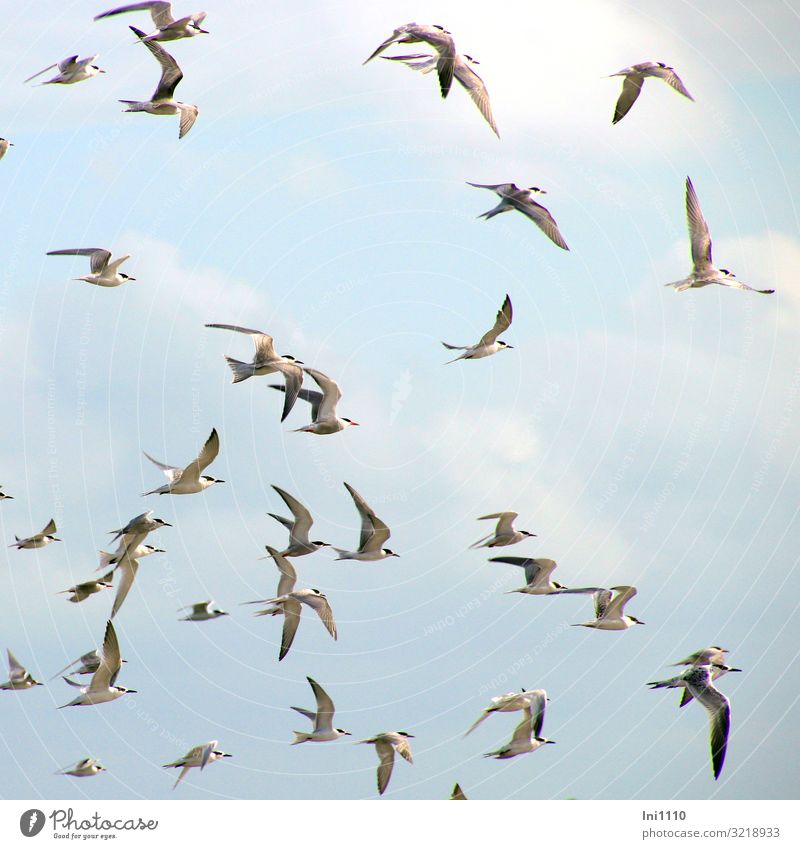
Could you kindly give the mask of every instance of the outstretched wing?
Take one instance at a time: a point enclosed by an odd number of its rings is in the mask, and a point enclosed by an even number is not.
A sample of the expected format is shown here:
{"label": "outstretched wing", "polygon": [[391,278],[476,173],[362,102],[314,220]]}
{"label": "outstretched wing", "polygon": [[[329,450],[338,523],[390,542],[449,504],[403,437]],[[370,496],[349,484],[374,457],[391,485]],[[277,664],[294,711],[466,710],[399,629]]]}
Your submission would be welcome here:
{"label": "outstretched wing", "polygon": [[512,306],[509,295],[507,293],[501,309],[497,313],[495,323],[491,330],[487,331],[478,344],[484,346],[493,344],[502,333],[510,326],[513,316]]}
{"label": "outstretched wing", "polygon": [[[157,87],[151,99],[155,101],[173,99],[175,89],[182,79],[183,74],[175,59],[162,47],[156,41],[141,41],[154,56],[162,68],[162,74]],[[135,27],[129,27],[140,40],[146,38],[146,34]],[[184,117],[182,113],[181,118],[181,124],[183,124]]]}

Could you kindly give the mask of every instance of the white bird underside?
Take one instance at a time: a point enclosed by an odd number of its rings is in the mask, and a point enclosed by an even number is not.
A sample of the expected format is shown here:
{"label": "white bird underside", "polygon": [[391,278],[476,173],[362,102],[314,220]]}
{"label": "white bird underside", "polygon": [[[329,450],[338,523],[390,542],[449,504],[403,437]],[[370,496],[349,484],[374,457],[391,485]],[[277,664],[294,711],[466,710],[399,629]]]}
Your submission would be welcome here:
{"label": "white bird underside", "polygon": [[144,496],[155,494],[166,494],[177,495],[198,493],[215,483],[223,482],[201,474],[217,457],[220,449],[219,435],[214,428],[197,457],[184,468],[170,466],[157,460],[144,451],[145,457],[162,470],[169,483],[163,486],[144,493]]}

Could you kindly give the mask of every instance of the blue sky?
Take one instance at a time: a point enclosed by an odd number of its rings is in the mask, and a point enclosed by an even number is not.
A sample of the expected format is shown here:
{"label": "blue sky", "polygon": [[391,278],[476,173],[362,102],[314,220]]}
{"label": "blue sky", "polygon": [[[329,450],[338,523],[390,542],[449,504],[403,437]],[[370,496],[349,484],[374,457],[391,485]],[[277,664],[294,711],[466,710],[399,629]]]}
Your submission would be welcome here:
{"label": "blue sky", "polygon": [[[300,3],[277,13],[234,0],[208,10],[210,35],[169,45],[186,74],[177,95],[201,109],[192,133],[178,143],[176,119],[122,114],[117,99],[146,98],[156,86],[157,66],[126,28],[149,23],[139,14],[93,23],[97,3],[48,2],[5,14],[0,134],[16,143],[1,163],[0,336],[4,406],[0,480],[15,500],[0,504],[3,540],[35,532],[54,515],[64,542],[36,552],[5,549],[0,564],[0,638],[41,680],[100,642],[112,599],[104,594],[74,606],[55,593],[92,575],[109,530],[149,507],[175,526],[152,538],[169,553],[147,559],[116,623],[127,664],[119,681],[140,693],[96,709],[55,711],[72,696],[64,682],[2,697],[3,798],[169,798],[173,779],[159,768],[199,742],[215,739],[235,757],[185,780],[183,798],[369,798],[375,795],[375,752],[345,742],[289,748],[297,719],[289,705],[312,705],[306,674],[323,683],[337,704],[337,722],[360,738],[397,727],[414,733],[415,764],[398,764],[387,798],[445,798],[455,780],[474,798],[796,798],[797,612],[798,397],[800,300],[796,157],[798,15],[786,4],[581,2],[559,7],[539,2],[460,3]],[[284,508],[269,484],[285,487],[311,508],[318,538],[350,547],[359,527],[344,481],[357,488],[394,530],[390,546],[403,557],[375,565],[336,563],[324,552],[296,560],[301,583],[327,592],[340,625],[337,643],[306,613],[290,655],[278,665],[279,625],[238,604],[273,593],[276,570],[259,556],[286,536],[266,514]],[[279,400],[264,377],[233,387],[222,354],[248,359],[249,340],[202,327],[205,322],[237,323],[271,332],[278,348],[332,375],[343,388],[340,412],[363,425],[328,438],[287,432],[307,422],[302,403],[282,426]],[[487,530],[475,517],[511,508],[538,538],[503,553],[554,558],[566,585],[637,585],[629,611],[648,624],[621,634],[569,628],[589,616],[587,599],[510,596],[521,576],[466,547]],[[442,103],[433,80],[384,62],[360,63],[394,27],[409,20],[442,23],[480,64],[502,138],[498,141],[460,88]],[[664,665],[712,642],[724,645],[744,673],[722,679],[734,716],[727,764],[715,784],[708,761],[706,716],[696,704],[677,710],[677,694],[648,691],[644,683],[669,672]],[[479,757],[509,738],[517,717],[494,717],[464,741],[461,737],[491,696],[521,687],[546,687],[550,698],[544,732],[558,745],[503,763]],[[690,266],[683,197],[686,174],[692,177],[714,238],[714,258],[753,286],[778,289],[770,298],[730,290],[675,293],[662,285],[685,276]],[[223,446],[211,473],[228,482],[201,495],[142,499],[139,494],[162,483],[141,450],[177,464],[192,457],[214,426]],[[561,252],[521,215],[478,221],[494,197],[464,182],[538,184],[572,251]],[[676,66],[696,104],[652,80],[624,122],[609,124],[620,81],[603,76],[650,57]],[[138,281],[111,291],[75,283],[86,263],[44,253],[85,244],[132,255],[125,268]],[[486,361],[449,365],[440,340],[466,345],[487,330],[507,291],[515,304],[508,351]],[[96,54],[108,74],[68,88],[22,86],[21,79],[73,52]],[[232,616],[208,623],[178,623],[177,607],[212,596]],[[94,780],[69,782],[52,771],[91,753],[110,770]]]}

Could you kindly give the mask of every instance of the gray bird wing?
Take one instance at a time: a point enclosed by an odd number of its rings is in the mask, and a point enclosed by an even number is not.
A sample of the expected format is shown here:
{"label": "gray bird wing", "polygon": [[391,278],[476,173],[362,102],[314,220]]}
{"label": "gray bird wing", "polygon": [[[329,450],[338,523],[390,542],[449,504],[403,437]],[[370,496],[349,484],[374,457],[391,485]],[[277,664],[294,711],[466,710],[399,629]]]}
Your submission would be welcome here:
{"label": "gray bird wing", "polygon": [[47,252],[49,256],[63,255],[86,256],[90,256],[90,270],[92,274],[99,274],[104,271],[111,257],[111,252],[102,248],[88,248],[84,249],[66,249]]}
{"label": "gray bird wing", "polygon": [[294,520],[291,530],[291,536],[292,542],[299,542],[304,543],[308,541],[308,535],[313,523],[313,519],[308,509],[294,497],[276,485],[271,486],[284,501],[286,505],[293,514]]}
{"label": "gray bird wing", "polygon": [[701,209],[698,198],[691,179],[687,175],[686,182],[686,212],[691,244],[691,251],[693,263],[696,269],[700,269],[710,266],[712,262],[712,242],[709,229]]}
{"label": "gray bird wing", "polygon": [[385,523],[377,517],[372,509],[358,492],[345,481],[344,485],[351,496],[361,517],[362,525],[359,546],[359,551],[374,550],[380,550],[391,535],[391,531]]}
{"label": "gray bird wing", "polygon": [[[157,42],[151,41],[141,41],[158,61],[162,69],[162,74],[157,87],[152,96],[151,101],[168,100],[173,99],[175,89],[182,79],[183,74],[175,59],[162,47]],[[146,38],[146,34],[134,26],[129,27],[140,40]],[[181,123],[183,125],[184,117],[182,112],[181,117]],[[182,131],[181,135],[186,134]]]}
{"label": "gray bird wing", "polygon": [[644,77],[637,75],[627,75],[624,79],[621,93],[616,103],[612,124],[616,124],[625,117],[641,93]]}
{"label": "gray bird wing", "polygon": [[377,782],[380,796],[384,793],[388,785],[393,770],[394,762],[394,746],[388,741],[379,740],[374,743],[380,762],[377,772]]}
{"label": "gray bird wing", "polygon": [[317,705],[317,711],[315,717],[315,730],[319,731],[333,728],[333,718],[335,711],[335,707],[333,701],[323,688],[312,678],[306,677],[314,693]]}
{"label": "gray bird wing", "polygon": [[121,668],[121,659],[118,639],[112,622],[108,620],[101,652],[101,663],[91,680],[89,687],[89,691],[103,691],[113,686]]}
{"label": "gray bird wing", "polygon": [[327,598],[321,594],[319,595],[306,596],[301,600],[313,609],[318,615],[326,629],[335,641],[337,638],[337,630],[332,610]]}
{"label": "gray bird wing", "polygon": [[565,250],[569,250],[568,246],[561,234],[555,220],[549,211],[543,206],[534,201],[529,197],[512,196],[508,197],[508,202],[516,209],[535,223],[556,245]]}
{"label": "gray bird wing", "polygon": [[497,313],[495,323],[491,330],[487,331],[481,339],[478,345],[492,345],[497,339],[511,324],[513,316],[512,306],[509,295],[507,294],[501,308]]}
{"label": "gray bird wing", "polygon": [[466,89],[470,97],[494,132],[499,139],[499,132],[493,117],[488,91],[482,79],[474,72],[465,59],[459,55],[455,61],[453,73],[458,82]]}
{"label": "gray bird wing", "polygon": [[160,0],[149,0],[149,2],[144,2],[132,4],[116,8],[102,13],[94,17],[95,21],[105,18],[125,13],[140,11],[149,11],[156,28],[160,29],[164,29],[174,22],[174,20],[171,9],[171,3]]}
{"label": "gray bird wing", "polygon": [[283,659],[288,652],[293,642],[300,620],[302,606],[300,602],[294,599],[290,599],[282,604],[284,612],[284,621],[283,625],[281,646],[279,656],[279,661]]}
{"label": "gray bird wing", "polygon": [[127,558],[123,558],[120,562],[118,568],[121,572],[121,577],[119,582],[110,617],[112,620],[123,604],[135,580],[139,566],[139,561]]}

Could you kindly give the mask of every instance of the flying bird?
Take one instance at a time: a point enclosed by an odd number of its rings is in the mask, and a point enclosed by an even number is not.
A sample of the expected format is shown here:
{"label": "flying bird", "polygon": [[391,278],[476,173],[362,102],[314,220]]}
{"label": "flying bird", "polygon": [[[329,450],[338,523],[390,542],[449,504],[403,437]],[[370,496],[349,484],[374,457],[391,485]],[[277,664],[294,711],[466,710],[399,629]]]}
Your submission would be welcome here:
{"label": "flying bird", "polygon": [[180,608],[178,612],[191,609],[191,613],[185,617],[183,617],[178,621],[205,621],[229,615],[230,614],[220,609],[212,608],[213,600],[208,600],[203,602],[195,603],[186,607]]}
{"label": "flying bird", "polygon": [[[294,590],[283,595],[258,602],[264,604],[277,606],[282,608],[284,617],[281,645],[279,655],[279,661],[285,657],[292,644],[299,625],[303,604],[309,606],[316,612],[329,634],[336,640],[337,636],[337,630],[332,610],[327,598],[320,590],[311,588],[304,588],[299,590]],[[256,615],[274,615],[274,611],[266,610]]]}
{"label": "flying bird", "polygon": [[165,553],[165,550],[149,545],[143,544],[130,551],[123,536],[116,551],[110,552],[100,550],[100,567],[95,571],[101,571],[109,566],[117,566],[123,559],[138,559],[156,553]]}
{"label": "flying bird", "polygon": [[197,12],[176,20],[173,15],[171,3],[160,0],[149,0],[149,2],[136,3],[116,8],[102,13],[94,17],[95,21],[125,13],[140,11],[149,11],[157,29],[155,33],[143,37],[146,42],[156,41],[163,42],[192,37],[209,33],[200,26],[207,16],[207,12]]}
{"label": "flying bird", "polygon": [[119,100],[128,106],[124,112],[146,112],[153,115],[180,115],[179,130],[179,140],[189,132],[196,120],[199,111],[197,106],[174,100],[174,93],[177,86],[183,78],[183,74],[175,59],[155,41],[146,40],[146,34],[134,27],[130,27],[155,57],[162,69],[162,74],[157,87],[150,100],[146,101]]}
{"label": "flying bird", "polygon": [[391,532],[387,525],[383,522],[355,489],[345,482],[344,485],[351,496],[360,515],[362,525],[358,551],[349,551],[345,549],[334,548],[338,555],[337,560],[377,561],[391,557],[398,557],[400,556],[389,549],[383,547],[384,543],[390,538]]}
{"label": "flying bird", "polygon": [[69,703],[60,707],[97,705],[115,700],[127,694],[132,694],[138,691],[114,686],[122,664],[118,640],[113,624],[108,620],[103,645],[100,652],[100,663],[88,686],[84,687],[65,677],[65,681],[72,686],[80,689],[80,695]]}
{"label": "flying bird", "polygon": [[42,682],[36,681],[26,668],[21,665],[9,648],[7,650],[9,673],[9,681],[0,684],[0,690],[20,690],[29,689],[35,686],[41,686]]}
{"label": "flying bird", "polygon": [[27,538],[22,539],[15,535],[16,542],[7,547],[15,547],[19,550],[24,549],[35,549],[44,547],[56,541],[62,541],[53,535],[56,533],[56,524],[52,518],[42,531]]}
{"label": "flying bird", "polygon": [[59,73],[51,79],[39,84],[42,85],[56,84],[69,85],[83,81],[102,73],[107,73],[93,63],[99,56],[95,55],[79,59],[77,54],[66,58],[57,63],[52,64],[33,75],[24,81],[26,83],[57,66]]}
{"label": "flying bird", "polygon": [[497,314],[495,322],[492,328],[484,334],[477,344],[470,346],[457,346],[442,342],[445,348],[452,350],[460,350],[465,352],[447,364],[460,360],[485,358],[505,349],[510,349],[514,347],[501,340],[498,340],[498,336],[507,330],[511,324],[513,316],[512,304],[507,293],[505,299]]}
{"label": "flying bird", "polygon": [[[599,589],[594,594],[595,620],[583,623],[577,623],[575,627],[585,627],[609,631],[626,630],[636,624],[646,624],[632,616],[624,615],[624,607],[637,593],[637,588],[630,586],[617,586],[609,590]],[[565,590],[562,592],[587,592],[583,590]]]}
{"label": "flying bird", "polygon": [[435,49],[437,54],[436,67],[440,86],[441,96],[446,98],[450,90],[455,71],[456,55],[455,44],[451,34],[441,26],[418,24],[413,22],[396,28],[392,33],[362,64],[366,64],[379,55],[391,45],[397,43],[426,43]]}
{"label": "flying bird", "polygon": [[[304,368],[305,373],[311,376],[323,392],[305,389],[299,389],[298,396],[311,404],[311,412],[312,424],[297,429],[293,432],[307,432],[322,435],[333,434],[351,426],[356,426],[360,424],[347,418],[341,418],[337,416],[336,407],[342,396],[341,391],[337,383],[320,371],[309,368]],[[273,388],[280,391],[286,392],[288,387],[274,384],[269,384]]]}
{"label": "flying bird", "polygon": [[71,594],[71,597],[67,600],[73,603],[79,603],[85,600],[92,595],[101,592],[102,590],[112,588],[111,580],[113,576],[113,570],[98,579],[87,581],[76,585],[66,590],[60,592],[59,594]]}
{"label": "flying bird", "polygon": [[307,676],[307,680],[313,690],[316,701],[316,711],[309,710],[292,706],[293,710],[308,718],[315,725],[311,733],[294,731],[295,739],[291,745],[297,745],[308,741],[315,742],[324,742],[336,740],[343,736],[350,736],[350,732],[333,726],[333,720],[335,709],[333,701],[323,688],[313,679]]}
{"label": "flying bird", "polygon": [[681,292],[691,288],[701,288],[708,285],[715,284],[765,294],[773,294],[775,289],[756,289],[738,280],[733,272],[715,267],[712,260],[712,243],[708,226],[701,209],[698,198],[691,180],[687,175],[686,182],[686,212],[691,244],[691,252],[693,264],[692,272],[682,280],[664,285]]}
{"label": "flying bird", "polygon": [[148,459],[162,470],[168,480],[167,484],[153,490],[143,493],[143,497],[154,494],[165,494],[178,495],[199,493],[216,483],[224,483],[225,481],[201,474],[217,457],[220,449],[219,437],[215,428],[211,433],[197,457],[188,464],[185,468],[175,467],[159,462],[146,452],[142,452]]}
{"label": "flying bird", "polygon": [[488,189],[494,191],[501,199],[500,203],[492,209],[478,216],[487,220],[507,211],[515,210],[520,212],[536,224],[554,244],[565,250],[570,250],[560,233],[557,223],[548,210],[533,199],[534,195],[547,193],[542,189],[534,186],[526,189],[519,189],[514,183],[498,184],[478,184],[467,182],[470,186]]}
{"label": "flying bird", "polygon": [[695,666],[691,666],[680,675],[675,678],[660,682],[649,682],[652,689],[663,688],[685,687],[688,691],[706,710],[709,716],[711,757],[712,769],[715,780],[719,778],[725,759],[730,726],[730,701],[713,686],[714,669],[710,664]]}
{"label": "flying bird", "polygon": [[303,363],[290,355],[277,356],[274,347],[273,337],[261,331],[225,324],[205,324],[209,328],[223,329],[250,335],[254,341],[255,353],[252,361],[248,363],[224,356],[233,374],[233,383],[241,382],[251,377],[277,373],[281,373],[285,381],[285,400],[281,421],[285,420],[295,403],[303,381]]}
{"label": "flying bird", "polygon": [[281,554],[285,557],[296,557],[312,553],[323,547],[328,547],[329,544],[321,541],[310,541],[309,532],[314,520],[307,508],[294,497],[276,485],[271,486],[281,498],[292,513],[294,519],[290,520],[273,513],[267,514],[276,520],[289,530],[290,534],[289,546]]}
{"label": "flying bird", "polygon": [[[112,538],[112,543],[119,539],[123,539],[128,538],[128,544],[125,549],[126,552],[134,549],[138,547],[149,533],[156,530],[161,527],[171,527],[173,526],[159,518],[151,518],[154,511],[151,510],[131,519],[123,528],[108,532],[116,535]],[[136,540],[140,535],[142,539]]]}
{"label": "flying bird", "polygon": [[633,65],[609,76],[609,78],[620,76],[624,77],[622,90],[616,104],[612,124],[616,124],[628,113],[640,94],[644,82],[647,77],[654,77],[663,80],[672,88],[690,100],[695,101],[673,68],[661,62],[648,61]]}
{"label": "flying bird", "polygon": [[[92,674],[97,671],[102,661],[101,653],[96,649],[86,653],[76,660],[70,663],[54,675],[50,681],[66,672],[73,667],[80,667],[73,670],[70,674],[75,675]],[[120,662],[124,663],[127,661],[123,660]]]}
{"label": "flying bird", "polygon": [[[716,646],[710,646],[692,653],[683,660],[669,665],[672,666],[698,666],[709,665],[712,669],[712,682],[716,680],[729,672],[741,672],[741,669],[727,666],[725,656],[729,650]],[[683,707],[694,699],[688,688],[684,688],[679,707]],[[666,682],[648,682],[655,689],[656,685],[667,686]],[[678,679],[669,679],[673,681]]]}
{"label": "flying bird", "polygon": [[[294,591],[297,579],[296,571],[287,558],[271,546],[267,545],[265,547],[278,569],[280,575],[276,593],[276,597],[280,597],[285,596]],[[277,605],[255,613],[256,616],[269,615],[284,615],[284,610],[283,606]],[[257,601],[245,602],[242,604],[263,604],[266,600],[255,600]]]}
{"label": "flying bird", "polygon": [[74,765],[61,770],[56,774],[78,777],[88,777],[93,776],[101,772],[106,770],[96,758],[88,757],[79,761]]}
{"label": "flying bird", "polygon": [[218,741],[214,740],[209,742],[195,747],[188,751],[185,755],[173,762],[163,766],[163,768],[181,768],[181,771],[172,789],[175,790],[178,785],[188,772],[190,768],[198,767],[202,770],[206,765],[222,758],[233,757],[230,754],[217,750]]}
{"label": "flying bird", "polygon": [[415,736],[404,731],[384,732],[368,739],[358,741],[358,743],[371,744],[375,745],[376,751],[380,761],[377,772],[377,782],[380,796],[385,792],[392,774],[396,752],[402,756],[407,762],[413,764],[412,754],[409,742]]}
{"label": "flying bird", "polygon": [[110,263],[111,252],[102,248],[80,248],[76,249],[66,249],[47,252],[48,256],[66,255],[71,256],[90,256],[90,274],[74,279],[107,288],[116,287],[128,281],[137,280],[119,271],[119,267],[131,256],[125,255]]}
{"label": "flying bird", "polygon": [[544,558],[531,558],[506,556],[490,558],[490,562],[498,562],[517,566],[523,568],[526,582],[524,587],[508,592],[535,595],[551,595],[568,593],[579,594],[586,594],[598,592],[601,588],[591,587],[576,589],[569,589],[560,583],[550,580],[550,576],[557,566],[556,560]]}
{"label": "flying bird", "polygon": [[464,735],[465,737],[472,733],[476,728],[492,714],[498,712],[516,712],[530,708],[532,699],[538,698],[538,694],[543,691],[537,690],[527,691],[523,689],[520,693],[512,692],[491,698],[489,707],[485,708],[480,716],[467,731]]}
{"label": "flying bird", "polygon": [[525,753],[533,752],[545,744],[550,744],[556,742],[541,736],[547,698],[545,690],[536,690],[531,692],[530,704],[523,708],[523,719],[515,729],[511,740],[506,745],[495,751],[487,753],[483,756],[498,759],[509,759]]}
{"label": "flying bird", "polygon": [[[454,59],[453,72],[454,77],[466,90],[474,103],[499,139],[499,133],[492,113],[489,94],[485,84],[479,75],[473,70],[473,66],[481,63],[468,54],[457,54]],[[413,54],[401,56],[383,56],[383,60],[400,62],[410,69],[426,74],[437,68],[440,59],[437,55],[425,54]]]}
{"label": "flying bird", "polygon": [[497,524],[494,532],[480,539],[470,546],[471,549],[486,547],[500,547],[515,544],[527,538],[537,535],[527,531],[517,531],[514,527],[514,522],[519,515],[515,512],[508,511],[482,516],[477,520],[487,520],[498,519]]}

